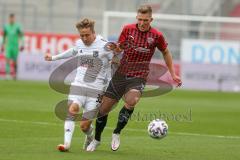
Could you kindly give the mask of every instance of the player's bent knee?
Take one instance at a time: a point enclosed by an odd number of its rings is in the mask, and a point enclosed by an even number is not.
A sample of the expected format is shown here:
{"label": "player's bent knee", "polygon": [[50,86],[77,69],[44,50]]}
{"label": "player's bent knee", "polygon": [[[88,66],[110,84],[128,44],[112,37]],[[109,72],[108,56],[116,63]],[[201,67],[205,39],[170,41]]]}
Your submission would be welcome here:
{"label": "player's bent knee", "polygon": [[72,114],[78,114],[79,110],[79,109],[78,105],[74,104],[70,105],[69,109],[69,113]]}
{"label": "player's bent knee", "polygon": [[139,97],[134,97],[136,98],[129,99],[126,101],[127,105],[132,108],[138,103],[139,99]]}
{"label": "player's bent knee", "polygon": [[80,127],[83,132],[86,132],[88,129],[89,128],[85,125],[81,125]]}
{"label": "player's bent knee", "polygon": [[132,106],[126,103],[125,104],[124,106],[126,106],[124,107],[130,110],[133,110],[135,106]]}
{"label": "player's bent knee", "polygon": [[83,132],[87,132],[89,130],[90,126],[90,124],[86,123],[80,123],[80,127]]}

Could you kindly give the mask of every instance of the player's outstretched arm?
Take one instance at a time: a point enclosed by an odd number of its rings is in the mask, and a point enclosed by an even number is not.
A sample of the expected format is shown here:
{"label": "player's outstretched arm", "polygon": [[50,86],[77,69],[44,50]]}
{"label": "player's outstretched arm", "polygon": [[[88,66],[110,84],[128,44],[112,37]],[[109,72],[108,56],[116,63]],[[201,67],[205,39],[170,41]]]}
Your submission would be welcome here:
{"label": "player's outstretched arm", "polygon": [[174,70],[172,56],[168,48],[167,48],[163,51],[162,52],[164,59],[165,62],[168,68],[173,80],[177,83],[177,87],[180,87],[182,84],[181,78],[180,77],[176,75]]}
{"label": "player's outstretched arm", "polygon": [[18,30],[19,41],[20,51],[23,51],[24,49],[24,33],[21,27],[19,26],[18,25],[19,29],[18,27],[19,32]]}
{"label": "player's outstretched arm", "polygon": [[71,48],[67,50],[62,53],[61,53],[57,55],[52,56],[50,53],[46,53],[44,57],[46,61],[53,61],[57,60],[64,59],[74,56],[78,53],[76,48]]}

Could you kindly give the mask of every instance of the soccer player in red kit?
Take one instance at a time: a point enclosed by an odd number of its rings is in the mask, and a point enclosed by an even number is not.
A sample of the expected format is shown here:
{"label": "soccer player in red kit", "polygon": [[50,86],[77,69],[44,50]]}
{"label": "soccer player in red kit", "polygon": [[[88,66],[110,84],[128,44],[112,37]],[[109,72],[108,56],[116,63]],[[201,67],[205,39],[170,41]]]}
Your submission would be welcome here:
{"label": "soccer player in red kit", "polygon": [[89,151],[94,151],[100,143],[100,137],[103,130],[106,124],[107,120],[107,115],[111,110],[114,104],[115,104],[123,97],[125,104],[119,113],[117,125],[113,132],[112,139],[112,143],[111,147],[114,152],[119,148],[120,144],[120,134],[121,130],[125,127],[133,111],[141,96],[141,94],[144,88],[149,71],[149,65],[156,48],[158,48],[162,53],[166,64],[171,75],[173,80],[176,82],[177,86],[181,86],[181,79],[175,73],[173,66],[172,57],[170,52],[168,48],[167,49],[168,44],[165,39],[162,33],[156,29],[151,27],[152,17],[152,11],[151,6],[147,5],[141,5],[137,11],[137,23],[133,24],[129,24],[124,27],[120,35],[117,46],[112,45],[110,49],[120,52],[124,52],[118,68],[111,80],[107,89],[103,97],[101,105],[99,108],[98,118],[96,122],[95,140],[91,142],[87,149]]}

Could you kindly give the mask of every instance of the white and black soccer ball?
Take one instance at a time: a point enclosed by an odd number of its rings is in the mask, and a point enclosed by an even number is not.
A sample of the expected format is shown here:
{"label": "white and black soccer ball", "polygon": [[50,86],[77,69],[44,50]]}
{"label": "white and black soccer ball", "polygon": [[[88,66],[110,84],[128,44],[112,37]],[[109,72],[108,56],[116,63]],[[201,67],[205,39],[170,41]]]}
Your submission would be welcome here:
{"label": "white and black soccer ball", "polygon": [[159,139],[164,138],[167,134],[168,130],[168,126],[166,122],[164,120],[158,119],[154,119],[156,120],[151,121],[148,126],[148,134],[153,138]]}

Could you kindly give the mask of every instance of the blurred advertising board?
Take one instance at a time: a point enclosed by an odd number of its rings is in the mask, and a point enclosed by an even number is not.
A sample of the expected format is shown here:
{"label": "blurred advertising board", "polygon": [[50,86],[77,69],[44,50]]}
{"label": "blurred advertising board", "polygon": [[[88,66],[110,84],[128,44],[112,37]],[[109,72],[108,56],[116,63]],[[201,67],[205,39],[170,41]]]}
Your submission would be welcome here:
{"label": "blurred advertising board", "polygon": [[229,41],[207,40],[201,40],[183,39],[181,47],[181,74],[183,81],[183,87],[187,89],[210,90],[238,91],[240,90],[240,42],[236,41]]}
{"label": "blurred advertising board", "polygon": [[[59,53],[73,46],[75,42],[79,37],[78,35],[74,34],[63,34],[43,33],[39,33],[25,32],[24,35],[24,49],[23,53],[19,53],[19,56],[18,65],[22,67],[28,60],[28,66],[24,66],[28,68],[29,68],[30,64],[30,59],[34,61],[32,62],[37,62],[37,58],[41,58],[43,61],[43,57],[44,53],[48,52],[54,55]],[[5,77],[5,64],[6,60],[5,59],[4,52],[0,54],[0,77]],[[46,79],[45,75],[39,76],[32,74],[31,76],[30,71],[29,75],[31,80],[32,78],[37,80],[39,77],[39,80]],[[22,75],[20,75],[24,72],[19,72],[22,73],[17,75],[20,76],[20,79],[27,79],[28,76]],[[0,32],[0,47],[2,44],[2,32]],[[12,63],[11,66],[11,73],[13,74],[14,71]],[[51,69],[51,67],[49,68],[45,68],[45,70],[47,69]],[[42,70],[43,68],[45,66],[42,66]],[[34,66],[37,67],[37,64]],[[20,54],[24,54],[23,56]],[[32,56],[35,55],[37,56]],[[40,73],[43,74],[45,73]]]}
{"label": "blurred advertising board", "polygon": [[79,37],[78,35],[72,34],[61,34],[39,33],[35,33],[27,32],[24,37],[25,51],[27,53],[44,53],[49,52],[53,54],[56,54],[61,52],[73,46],[75,42]]}

